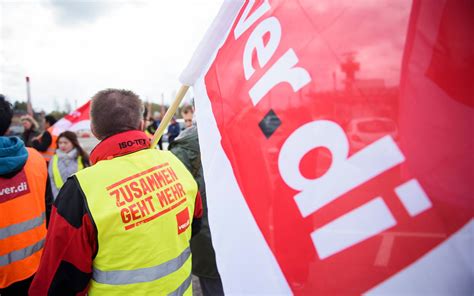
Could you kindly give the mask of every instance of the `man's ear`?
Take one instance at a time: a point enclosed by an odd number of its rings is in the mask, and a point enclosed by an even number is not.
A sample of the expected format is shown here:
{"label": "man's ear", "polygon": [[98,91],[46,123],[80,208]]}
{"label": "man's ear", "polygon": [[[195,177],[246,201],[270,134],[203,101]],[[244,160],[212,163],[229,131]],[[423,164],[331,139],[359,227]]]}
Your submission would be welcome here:
{"label": "man's ear", "polygon": [[145,121],[142,119],[140,122],[140,130],[143,131],[145,130]]}

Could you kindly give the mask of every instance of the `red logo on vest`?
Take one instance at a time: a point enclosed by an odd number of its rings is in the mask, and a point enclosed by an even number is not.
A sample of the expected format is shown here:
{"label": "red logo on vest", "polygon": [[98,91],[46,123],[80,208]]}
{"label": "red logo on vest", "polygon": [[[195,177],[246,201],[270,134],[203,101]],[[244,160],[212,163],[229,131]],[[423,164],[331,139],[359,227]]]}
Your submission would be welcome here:
{"label": "red logo on vest", "polygon": [[187,208],[177,214],[176,216],[178,228],[178,234],[180,234],[186,231],[190,225],[190,223],[189,212]]}
{"label": "red logo on vest", "polygon": [[0,203],[3,203],[18,197],[26,194],[30,192],[25,172],[23,170],[13,177],[14,178],[8,179],[4,178],[0,178]]}

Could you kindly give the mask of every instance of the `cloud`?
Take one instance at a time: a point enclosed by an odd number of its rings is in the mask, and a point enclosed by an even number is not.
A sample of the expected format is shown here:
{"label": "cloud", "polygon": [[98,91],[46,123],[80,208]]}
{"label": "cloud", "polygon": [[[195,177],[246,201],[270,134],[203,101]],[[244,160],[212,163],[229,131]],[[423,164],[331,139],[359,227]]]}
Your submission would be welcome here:
{"label": "cloud", "polygon": [[[0,20],[1,33],[0,40],[0,91],[14,100],[26,100],[25,77],[30,75],[33,107],[38,110],[52,111],[55,98],[62,107],[65,100],[81,105],[99,90],[110,87],[131,89],[143,98],[159,104],[163,92],[166,104],[171,102],[173,92],[180,87],[178,78],[201,38],[212,21],[220,6],[222,0],[168,1],[106,1],[95,7],[93,2],[82,2],[90,11],[65,12],[75,7],[58,1],[53,5],[52,0],[5,1],[0,0],[0,6],[3,10]],[[69,16],[62,23],[59,18]],[[94,15],[80,16],[85,13]]]}
{"label": "cloud", "polygon": [[58,23],[66,26],[75,25],[83,23],[93,22],[97,20],[101,16],[105,15],[120,4],[116,2],[104,1],[96,0],[98,1],[87,1],[75,0],[71,1],[61,0],[50,0],[49,4],[52,8],[54,12],[56,19]]}

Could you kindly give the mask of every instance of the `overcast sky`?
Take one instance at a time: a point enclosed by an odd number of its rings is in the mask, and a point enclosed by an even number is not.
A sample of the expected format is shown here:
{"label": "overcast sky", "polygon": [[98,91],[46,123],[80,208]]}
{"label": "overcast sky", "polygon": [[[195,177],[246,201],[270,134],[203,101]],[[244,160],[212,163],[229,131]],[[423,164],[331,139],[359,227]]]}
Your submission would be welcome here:
{"label": "overcast sky", "polygon": [[105,88],[123,88],[133,90],[145,100],[160,103],[162,92],[168,104],[175,92],[180,86],[178,78],[221,5],[222,0],[175,0],[171,1],[141,0],[104,1],[100,0],[0,0],[0,91],[11,100],[26,101],[25,76],[30,76],[33,107],[36,111],[44,110],[48,112],[58,105],[63,109],[65,100],[69,100],[72,106],[83,104],[98,91]]}

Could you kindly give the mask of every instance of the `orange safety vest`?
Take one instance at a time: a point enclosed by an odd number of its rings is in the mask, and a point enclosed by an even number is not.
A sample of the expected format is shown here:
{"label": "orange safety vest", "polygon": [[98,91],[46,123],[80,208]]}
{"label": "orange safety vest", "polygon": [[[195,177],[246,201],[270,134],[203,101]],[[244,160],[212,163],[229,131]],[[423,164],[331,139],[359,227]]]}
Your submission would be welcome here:
{"label": "orange safety vest", "polygon": [[45,152],[40,152],[41,154],[47,162],[49,162],[55,153],[55,152],[57,148],[57,136],[55,135],[53,135],[53,128],[51,127],[46,130],[50,133],[51,137],[52,140],[50,145]]}
{"label": "orange safety vest", "polygon": [[37,271],[40,261],[45,241],[46,233],[45,194],[46,189],[47,173],[45,161],[36,150],[28,148],[28,158],[23,169],[11,179],[0,178],[0,288],[5,288],[16,282],[29,278]]}

